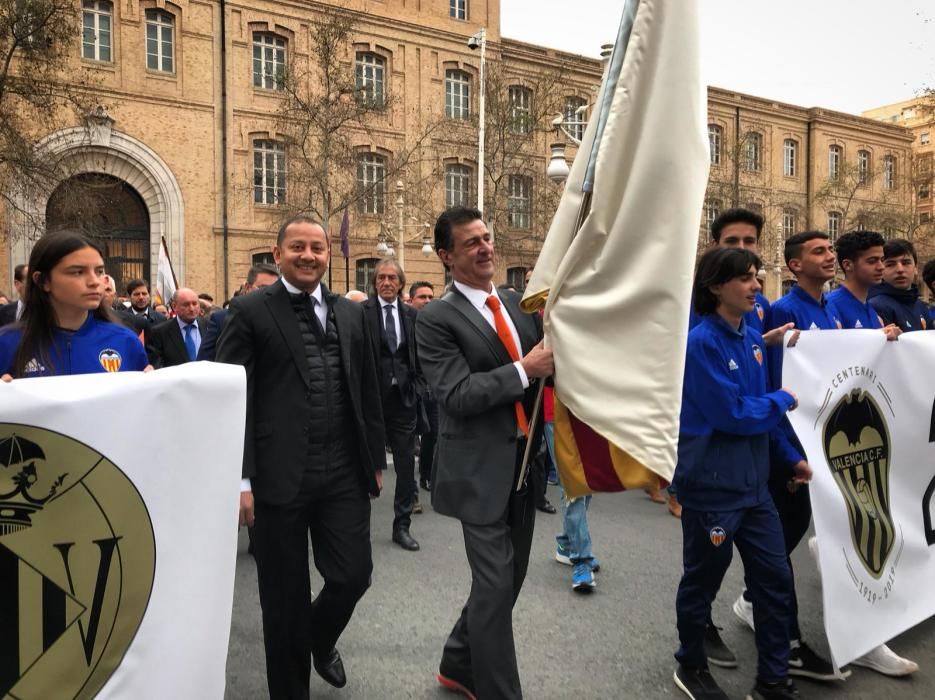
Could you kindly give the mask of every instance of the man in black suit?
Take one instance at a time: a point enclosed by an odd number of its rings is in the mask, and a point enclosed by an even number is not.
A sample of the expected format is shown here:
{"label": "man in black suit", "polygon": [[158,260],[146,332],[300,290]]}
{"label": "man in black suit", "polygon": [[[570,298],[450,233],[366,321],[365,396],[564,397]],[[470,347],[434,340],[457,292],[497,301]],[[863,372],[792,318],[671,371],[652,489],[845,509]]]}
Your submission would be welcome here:
{"label": "man in black suit", "polygon": [[391,449],[396,478],[392,540],[405,550],[414,551],[419,549],[419,544],[410,534],[411,517],[417,492],[414,474],[418,397],[422,390],[422,380],[418,368],[415,334],[415,310],[401,302],[401,292],[405,285],[405,273],[394,259],[385,259],[376,264],[374,272],[374,295],[363,303],[369,326],[374,355],[377,359],[385,431]]}
{"label": "man in black suit", "polygon": [[0,306],[0,326],[12,324],[19,320],[22,314],[24,306],[24,298],[26,277],[28,272],[28,266],[25,264],[19,264],[14,267],[14,288],[18,298],[16,301]]}
{"label": "man in black suit", "polygon": [[150,363],[157,369],[184,364],[197,359],[198,351],[205,333],[206,323],[201,314],[199,299],[196,293],[188,288],[178,288],[170,301],[176,316],[147,330],[145,334],[145,344]]}
{"label": "man in black suit", "polygon": [[143,317],[150,327],[162,322],[166,321],[166,316],[155,311],[151,305],[151,299],[148,282],[142,279],[133,279],[127,283],[127,293],[131,305],[129,311],[135,315]]}
{"label": "man in black suit", "polygon": [[437,512],[461,519],[468,561],[472,571],[471,594],[443,649],[438,679],[443,686],[488,700],[522,697],[512,632],[512,609],[526,574],[536,512],[530,487],[524,483],[518,492],[516,488],[527,440],[533,440],[533,455],[541,438],[541,428],[528,435],[527,416],[531,415],[537,381],[553,372],[552,351],[543,348],[540,316],[521,313],[518,294],[496,290],[492,282],[495,271],[494,250],[488,229],[479,210],[459,207],[444,211],[435,225],[435,249],[453,279],[452,289],[442,299],[426,306],[419,314],[416,331],[421,366],[439,406],[439,437],[432,477],[432,503]]}
{"label": "man in black suit", "polygon": [[[206,330],[202,337],[202,342],[199,348],[197,360],[215,361],[217,340],[226,322],[228,311],[222,308],[212,313],[208,318],[206,324]],[[258,289],[262,289],[275,283],[279,278],[279,271],[273,264],[261,263],[252,266],[249,271],[245,282],[241,288],[240,294],[245,294]]]}
{"label": "man in black suit", "polygon": [[[283,278],[263,290],[235,298],[218,344],[217,361],[241,365],[246,369],[247,397],[240,524],[253,525],[270,698],[309,698],[310,665],[332,686],[346,685],[343,663],[335,645],[369,584],[372,570],[370,534],[370,499],[379,495],[385,466],[384,431],[375,361],[362,307],[333,294],[320,283],[329,263],[330,242],[320,224],[306,217],[295,217],[281,225],[273,252]],[[313,604],[310,591],[308,545],[310,535],[315,565],[325,582]]]}

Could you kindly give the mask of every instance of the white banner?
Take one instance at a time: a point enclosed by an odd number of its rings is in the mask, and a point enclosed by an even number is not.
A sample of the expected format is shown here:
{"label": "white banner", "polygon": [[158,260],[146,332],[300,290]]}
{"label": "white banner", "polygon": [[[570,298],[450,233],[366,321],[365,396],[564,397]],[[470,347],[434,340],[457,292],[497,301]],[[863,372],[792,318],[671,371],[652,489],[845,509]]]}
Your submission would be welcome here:
{"label": "white banner", "polygon": [[18,380],[0,386],[0,695],[29,700],[54,697],[149,698],[223,698],[233,595],[246,385],[242,367],[196,363],[149,373],[121,373]]}
{"label": "white banner", "polygon": [[826,632],[834,661],[841,666],[935,614],[935,549],[933,493],[935,484],[935,374],[932,370],[935,353],[935,332],[907,333],[895,342],[887,342],[881,332],[868,330],[803,332],[796,347],[784,350],[783,384],[797,394],[800,407],[789,415],[815,473],[810,492],[818,543]]}

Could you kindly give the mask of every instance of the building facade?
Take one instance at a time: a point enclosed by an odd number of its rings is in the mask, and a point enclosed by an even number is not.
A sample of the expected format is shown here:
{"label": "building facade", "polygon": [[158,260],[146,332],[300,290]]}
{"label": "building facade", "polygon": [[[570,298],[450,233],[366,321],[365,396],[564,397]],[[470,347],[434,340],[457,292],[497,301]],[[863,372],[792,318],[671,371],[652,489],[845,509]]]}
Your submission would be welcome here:
{"label": "building facade", "polygon": [[[71,226],[83,213],[71,205],[72,184],[91,191],[97,204],[91,228],[106,249],[108,271],[121,281],[140,276],[153,279],[162,240],[180,283],[225,299],[239,287],[252,263],[269,260],[279,222],[294,212],[312,212],[332,230],[332,288],[369,288],[375,263],[390,247],[404,261],[408,278],[444,284],[445,272],[434,254],[422,255],[436,214],[447,205],[478,203],[480,52],[468,42],[482,27],[486,32],[484,208],[500,250],[497,282],[521,286],[524,271],[533,264],[562,190],[545,176],[552,142],[566,143],[569,159],[576,148],[551,125],[557,113],[564,116],[566,131],[581,137],[601,74],[600,61],[501,37],[498,0],[120,0],[75,0],[81,14],[68,71],[90,73],[95,109],[52,133],[36,133],[36,143],[67,166],[67,177],[48,197],[16,193],[16,207],[0,218],[6,243],[0,250],[0,290],[42,230]],[[768,221],[762,256],[772,267],[772,296],[781,289],[780,240],[795,231],[813,227],[839,232],[861,224],[902,232],[900,213],[912,200],[909,172],[912,135],[901,126],[819,109],[806,109],[711,87],[709,94],[711,178],[699,236],[699,250],[707,240],[706,223],[726,207],[741,205],[761,210]],[[349,257],[341,257],[339,234],[347,213]]]}

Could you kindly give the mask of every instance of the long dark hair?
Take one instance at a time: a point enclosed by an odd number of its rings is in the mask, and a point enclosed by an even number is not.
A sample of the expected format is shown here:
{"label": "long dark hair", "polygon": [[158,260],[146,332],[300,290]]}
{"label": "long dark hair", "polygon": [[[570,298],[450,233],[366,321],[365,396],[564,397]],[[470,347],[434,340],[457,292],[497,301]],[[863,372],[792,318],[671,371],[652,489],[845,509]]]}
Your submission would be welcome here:
{"label": "long dark hair", "polygon": [[[73,230],[62,230],[42,237],[35,243],[30,256],[24,291],[24,309],[19,325],[22,330],[22,336],[14,362],[14,377],[22,377],[29,362],[34,359],[54,373],[54,368],[50,360],[50,351],[53,341],[53,329],[58,323],[49,293],[42,286],[49,279],[53,268],[65,257],[79,250],[90,247],[103,256],[101,249],[87,237]],[[111,322],[115,320],[110,311],[102,304],[91,313],[101,321]]]}
{"label": "long dark hair", "polygon": [[700,315],[715,314],[718,304],[718,298],[711,292],[711,288],[747,274],[752,265],[758,271],[761,266],[760,258],[747,249],[728,247],[714,247],[704,254],[699,262],[693,286],[693,295],[695,311]]}

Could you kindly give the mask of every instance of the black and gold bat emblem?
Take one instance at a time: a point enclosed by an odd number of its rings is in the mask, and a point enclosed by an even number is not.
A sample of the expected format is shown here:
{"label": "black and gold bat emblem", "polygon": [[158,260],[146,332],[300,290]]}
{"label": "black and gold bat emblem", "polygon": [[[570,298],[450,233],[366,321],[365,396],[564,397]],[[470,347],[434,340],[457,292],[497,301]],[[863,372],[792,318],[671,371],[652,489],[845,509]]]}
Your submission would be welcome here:
{"label": "black and gold bat emblem", "polygon": [[846,502],[854,547],[866,569],[875,578],[880,578],[894,542],[894,525],[890,512],[889,474],[890,470],[890,439],[884,416],[870,394],[857,388],[841,398],[824,425],[823,444],[826,458],[836,482]]}

